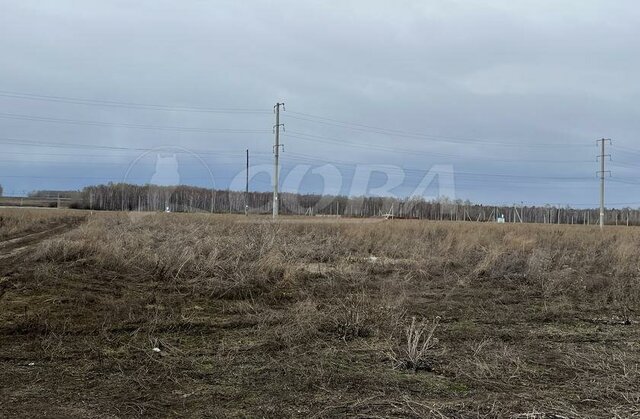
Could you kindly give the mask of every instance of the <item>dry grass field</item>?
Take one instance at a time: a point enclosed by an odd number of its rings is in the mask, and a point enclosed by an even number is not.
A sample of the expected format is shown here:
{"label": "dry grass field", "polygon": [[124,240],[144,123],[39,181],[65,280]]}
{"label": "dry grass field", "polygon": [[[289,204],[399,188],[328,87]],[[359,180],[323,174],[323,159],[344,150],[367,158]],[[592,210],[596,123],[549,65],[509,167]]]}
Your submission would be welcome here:
{"label": "dry grass field", "polygon": [[243,217],[173,214],[65,213],[53,211],[24,214],[0,209],[2,238],[61,225],[74,226],[30,244],[0,259],[0,411],[4,417],[227,417],[509,417],[532,418],[591,417],[628,417],[640,415],[640,229],[610,227],[604,232],[584,226],[500,225],[408,221],[352,222],[345,220],[290,219],[277,223]]}
{"label": "dry grass field", "polygon": [[31,233],[37,233],[65,225],[73,225],[84,219],[87,216],[83,212],[70,210],[62,210],[27,209],[19,208],[0,208],[0,242],[22,236]]}

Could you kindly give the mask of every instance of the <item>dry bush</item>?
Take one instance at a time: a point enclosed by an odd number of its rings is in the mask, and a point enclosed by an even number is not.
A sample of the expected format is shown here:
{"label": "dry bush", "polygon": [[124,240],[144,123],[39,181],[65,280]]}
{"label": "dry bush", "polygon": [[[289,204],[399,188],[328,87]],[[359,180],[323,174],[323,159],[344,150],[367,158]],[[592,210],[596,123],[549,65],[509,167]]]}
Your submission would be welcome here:
{"label": "dry bush", "polygon": [[412,316],[411,322],[405,329],[404,339],[401,343],[392,345],[390,349],[386,352],[387,357],[391,360],[393,367],[410,370],[416,372],[422,370],[431,371],[433,367],[433,361],[431,352],[438,343],[438,339],[434,335],[439,325],[440,317],[438,316],[432,320],[423,319],[419,320]]}
{"label": "dry bush", "polygon": [[367,337],[373,334],[374,318],[371,302],[366,295],[362,293],[363,294],[351,295],[337,302],[332,318],[334,328],[343,340],[349,340],[361,337]]}
{"label": "dry bush", "polygon": [[395,326],[402,313],[402,308],[398,305],[398,301],[391,301],[387,298],[373,299],[366,292],[360,292],[332,298],[324,309],[325,313],[322,328],[325,331],[335,335],[344,341],[348,341],[359,338],[366,338],[386,333]]}

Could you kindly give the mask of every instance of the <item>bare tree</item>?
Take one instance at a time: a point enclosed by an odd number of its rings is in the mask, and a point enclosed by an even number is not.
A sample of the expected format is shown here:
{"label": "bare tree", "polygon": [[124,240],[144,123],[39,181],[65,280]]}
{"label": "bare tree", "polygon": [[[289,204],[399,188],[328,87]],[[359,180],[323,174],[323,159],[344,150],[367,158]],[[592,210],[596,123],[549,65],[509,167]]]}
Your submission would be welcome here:
{"label": "bare tree", "polygon": [[[544,206],[487,206],[444,197],[431,201],[419,198],[325,196],[309,194],[295,194],[281,193],[281,215],[333,215],[361,217],[378,217],[393,213],[395,217],[434,220],[489,222],[495,221],[498,215],[504,215],[511,222],[521,219],[526,223],[593,224],[599,213],[597,209],[575,209],[570,207]],[[78,193],[68,195],[74,202],[73,207],[98,210],[163,211],[168,207],[175,212],[244,213],[244,191],[216,190],[190,186],[168,186],[121,184],[110,184],[91,186]],[[613,209],[607,212],[606,222],[610,224],[621,223],[632,225],[640,225],[640,211],[629,209],[617,210]],[[272,196],[271,192],[250,192],[249,197],[250,209],[253,214],[267,214],[271,212]]]}

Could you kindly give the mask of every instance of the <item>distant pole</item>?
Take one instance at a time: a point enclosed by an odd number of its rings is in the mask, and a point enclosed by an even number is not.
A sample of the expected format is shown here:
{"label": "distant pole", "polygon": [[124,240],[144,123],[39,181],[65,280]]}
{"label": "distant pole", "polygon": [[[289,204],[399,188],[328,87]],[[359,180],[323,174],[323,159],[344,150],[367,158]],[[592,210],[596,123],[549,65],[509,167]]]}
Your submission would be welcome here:
{"label": "distant pole", "polygon": [[249,196],[249,149],[247,149],[246,152],[246,178],[245,199],[245,216],[249,216],[249,200],[248,202]]}
{"label": "distant pole", "polygon": [[284,125],[280,123],[280,107],[284,108],[284,103],[277,103],[274,107],[276,118],[276,123],[274,127],[275,136],[274,153],[274,180],[273,203],[273,219],[277,218],[279,214],[279,167],[280,139],[280,127]]}
{"label": "distant pole", "polygon": [[607,156],[605,153],[605,143],[608,141],[610,144],[612,140],[603,138],[603,139],[597,141],[601,144],[600,164],[600,221],[600,228],[603,229],[605,222],[605,175],[607,172],[605,169],[605,159]]}
{"label": "distant pole", "polygon": [[601,180],[600,185],[600,226],[601,230],[604,226],[605,218],[605,156],[605,141],[603,138],[601,141],[601,156],[600,160],[601,165],[600,170],[600,176]]}

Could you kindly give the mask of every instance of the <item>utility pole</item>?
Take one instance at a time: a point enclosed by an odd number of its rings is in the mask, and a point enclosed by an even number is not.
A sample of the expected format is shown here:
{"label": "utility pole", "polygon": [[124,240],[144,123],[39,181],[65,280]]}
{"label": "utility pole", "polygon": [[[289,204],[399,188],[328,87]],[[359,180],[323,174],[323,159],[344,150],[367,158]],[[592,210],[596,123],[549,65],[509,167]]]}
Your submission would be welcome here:
{"label": "utility pole", "polygon": [[600,169],[599,173],[600,177],[600,228],[603,229],[605,222],[605,175],[611,171],[605,171],[605,158],[611,156],[606,154],[605,153],[605,145],[607,141],[611,145],[611,139],[606,139],[604,138],[597,141],[601,144],[600,165]]}
{"label": "utility pole", "polygon": [[280,124],[280,106],[285,111],[284,103],[277,103],[274,107],[276,118],[276,123],[274,127],[275,138],[274,153],[274,180],[273,203],[273,218],[275,219],[279,214],[279,161],[280,147],[281,147],[279,138],[280,134],[280,127],[282,126],[284,130],[284,124]]}
{"label": "utility pole", "polygon": [[249,149],[247,149],[246,152],[246,180],[245,199],[245,216],[249,216]]}

